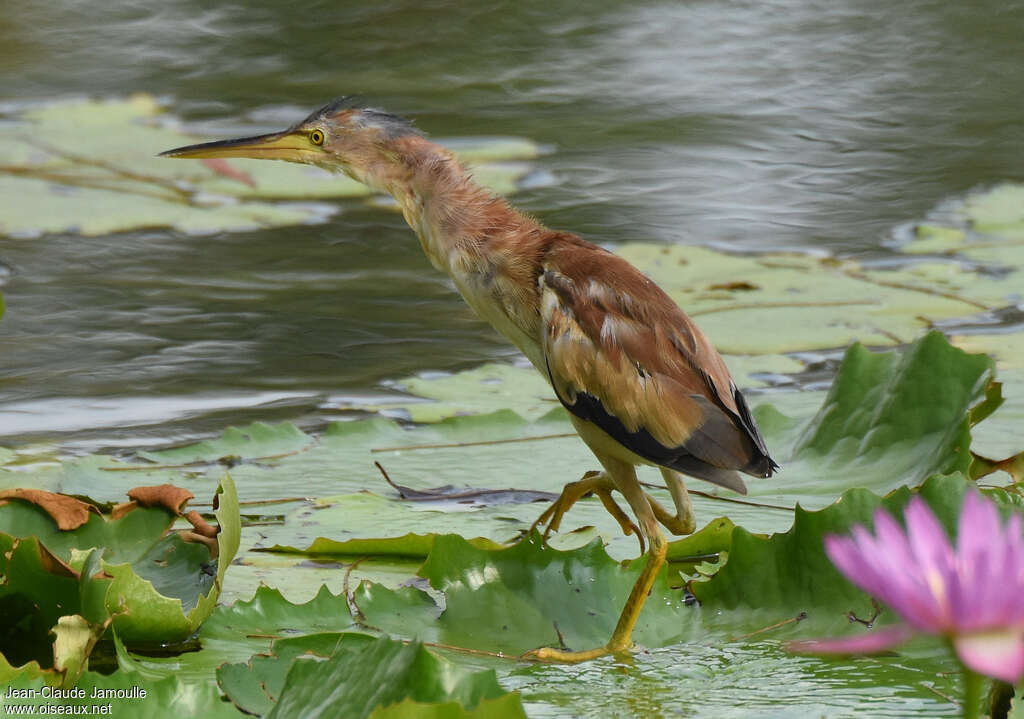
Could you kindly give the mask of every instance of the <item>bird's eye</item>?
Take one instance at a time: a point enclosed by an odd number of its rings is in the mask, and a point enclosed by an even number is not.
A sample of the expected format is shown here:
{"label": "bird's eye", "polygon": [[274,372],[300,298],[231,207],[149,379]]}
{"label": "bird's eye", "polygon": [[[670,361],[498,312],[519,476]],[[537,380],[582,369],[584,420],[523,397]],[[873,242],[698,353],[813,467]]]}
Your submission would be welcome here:
{"label": "bird's eye", "polygon": [[319,146],[324,144],[325,138],[323,131],[317,129],[310,132],[309,137],[310,140],[313,144]]}

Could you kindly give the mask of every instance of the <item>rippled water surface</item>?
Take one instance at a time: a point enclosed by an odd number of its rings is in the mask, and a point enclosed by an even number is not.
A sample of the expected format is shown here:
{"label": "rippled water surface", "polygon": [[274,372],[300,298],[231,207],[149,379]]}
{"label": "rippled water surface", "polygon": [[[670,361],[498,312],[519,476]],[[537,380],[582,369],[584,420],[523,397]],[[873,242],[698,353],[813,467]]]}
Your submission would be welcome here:
{"label": "rippled water surface", "polygon": [[[1024,42],[1024,4],[1017,2],[861,2],[853,6],[817,1],[588,3],[312,2],[265,7],[250,0],[209,6],[197,0],[138,0],[120,3],[8,0],[0,17],[0,110],[76,96],[120,96],[142,91],[158,95],[198,133],[212,138],[284,126],[336,95],[362,92],[373,104],[413,116],[424,130],[439,136],[510,135],[532,138],[550,150],[535,164],[554,181],[518,193],[514,201],[550,225],[610,244],[633,240],[711,244],[738,249],[794,248],[840,254],[880,255],[895,226],[920,218],[947,198],[985,184],[1024,177]],[[365,399],[388,391],[381,381],[427,370],[453,370],[514,354],[502,339],[475,317],[426,261],[399,215],[346,203],[330,224],[201,237],[153,231],[94,238],[63,236],[0,243],[0,265],[8,309],[0,325],[0,442],[59,438],[86,448],[189,437],[251,419],[322,421],[337,400]]]}

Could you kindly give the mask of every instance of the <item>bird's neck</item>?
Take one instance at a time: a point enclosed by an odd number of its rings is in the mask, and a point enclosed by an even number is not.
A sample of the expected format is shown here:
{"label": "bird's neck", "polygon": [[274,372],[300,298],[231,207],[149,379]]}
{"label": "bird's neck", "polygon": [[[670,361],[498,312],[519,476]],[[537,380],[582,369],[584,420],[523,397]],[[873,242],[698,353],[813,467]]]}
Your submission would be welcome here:
{"label": "bird's neck", "polygon": [[402,138],[393,149],[399,163],[380,163],[388,170],[363,180],[369,185],[390,193],[397,201],[407,222],[417,235],[426,254],[433,265],[456,279],[476,273],[494,271],[490,266],[495,258],[524,238],[543,229],[538,223],[511,208],[506,201],[478,185],[468,170],[446,149],[421,137]]}
{"label": "bird's neck", "polygon": [[416,233],[427,256],[433,265],[450,276],[460,293],[472,309],[511,341],[539,368],[543,366],[540,342],[538,277],[544,254],[553,234],[538,222],[516,211],[503,199],[476,184],[471,175],[448,151],[420,137],[402,138],[405,145],[398,157],[401,162],[379,163],[387,173],[363,181],[393,195],[401,207],[406,220]]}

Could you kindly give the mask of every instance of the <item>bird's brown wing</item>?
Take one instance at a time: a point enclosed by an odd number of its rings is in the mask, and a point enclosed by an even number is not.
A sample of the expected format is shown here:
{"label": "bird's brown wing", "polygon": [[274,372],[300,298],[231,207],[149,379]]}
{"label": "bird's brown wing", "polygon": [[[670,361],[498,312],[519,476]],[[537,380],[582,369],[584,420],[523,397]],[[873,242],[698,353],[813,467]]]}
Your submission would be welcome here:
{"label": "bird's brown wing", "polygon": [[656,284],[624,260],[582,240],[564,240],[552,246],[544,258],[540,280],[543,351],[549,378],[561,402],[577,417],[593,423],[633,453],[650,461],[745,493],[745,487],[734,470],[758,476],[769,476],[776,465],[769,457],[762,438],[742,396],[733,382],[721,357],[696,326]]}

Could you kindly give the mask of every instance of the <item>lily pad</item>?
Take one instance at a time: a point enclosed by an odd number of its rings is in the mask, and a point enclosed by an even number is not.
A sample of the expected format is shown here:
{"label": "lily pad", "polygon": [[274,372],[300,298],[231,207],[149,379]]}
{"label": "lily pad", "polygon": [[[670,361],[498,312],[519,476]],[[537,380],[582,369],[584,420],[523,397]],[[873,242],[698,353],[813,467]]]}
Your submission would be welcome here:
{"label": "lily pad", "polygon": [[[420,710],[454,703],[465,712],[474,711],[483,701],[500,699],[506,694],[498,685],[493,671],[469,673],[430,653],[420,645],[350,634],[314,635],[275,642],[270,655],[254,657],[247,665],[225,665],[218,672],[220,684],[229,697],[248,712],[271,717],[351,716],[366,717],[377,708],[386,708],[406,699],[421,705]],[[498,716],[525,717],[515,699],[505,701]],[[311,661],[312,656],[320,656],[322,661]]]}
{"label": "lily pad", "polygon": [[333,594],[326,586],[322,586],[314,598],[305,603],[295,604],[287,600],[279,589],[261,586],[251,599],[237,602],[230,606],[219,606],[201,630],[201,640],[224,640],[253,635],[270,638],[353,629],[346,596]]}
{"label": "lily pad", "polygon": [[[0,600],[5,624],[0,643],[0,652],[9,666],[16,667],[32,663],[37,671],[53,669],[58,658],[67,659],[67,648],[60,652],[49,635],[65,617],[64,641],[73,626],[88,635],[94,625],[104,627],[109,615],[103,601],[111,583],[110,576],[96,577],[94,563],[90,563],[86,570],[80,573],[63,563],[34,537],[18,538],[0,531]],[[61,676],[65,667],[56,667]],[[87,651],[78,660],[83,663]]]}
{"label": "lily pad", "polygon": [[513,694],[507,694],[498,699],[482,699],[475,709],[468,710],[462,705],[456,702],[423,703],[408,698],[400,702],[384,707],[378,707],[370,714],[370,719],[488,719],[492,717],[515,718],[526,718],[519,697]]}
{"label": "lily pad", "polygon": [[228,427],[219,438],[179,447],[147,452],[139,452],[138,456],[160,465],[183,465],[191,463],[212,462],[230,465],[243,459],[264,461],[296,453],[315,443],[314,438],[289,424],[282,424],[273,426],[258,422],[243,428]]}
{"label": "lily pad", "polygon": [[414,422],[429,422],[460,414],[484,414],[498,407],[510,409],[526,419],[537,419],[560,407],[545,379],[532,367],[491,363],[452,375],[411,377],[390,383],[393,387],[433,401],[428,403],[414,402],[399,402],[377,405],[377,409],[393,412],[400,407]]}
{"label": "lily pad", "polygon": [[1024,240],[1024,184],[1005,183],[982,193],[974,194],[968,197],[964,204],[964,212],[974,231],[982,233],[996,235],[1009,239]]}
{"label": "lily pad", "polygon": [[[565,553],[543,545],[535,535],[505,550],[479,550],[455,535],[439,537],[420,571],[445,598],[444,611],[431,629],[437,634],[431,638],[446,644],[517,655],[534,648],[564,644],[573,649],[588,649],[606,643],[641,569],[623,567],[608,556],[599,541]],[[681,591],[669,588],[664,572],[655,584],[635,631],[636,641],[647,646],[662,646],[679,641],[686,633],[686,609]],[[379,615],[372,603],[358,602],[370,623]]]}
{"label": "lily pad", "polygon": [[[958,280],[947,290],[935,291],[933,277],[919,277],[916,281],[890,270],[866,268],[851,260],[820,259],[801,255],[766,255],[758,257],[726,254],[703,248],[631,243],[620,248],[618,252],[658,282],[700,326],[720,351],[727,354],[754,355],[809,351],[844,347],[856,341],[872,346],[891,346],[912,341],[932,321],[971,314],[1006,301],[1020,284],[1008,278],[983,277],[976,272],[952,268]],[[708,277],[729,277],[732,281],[725,288],[708,281]]]}
{"label": "lily pad", "polygon": [[1022,333],[1018,322],[999,320],[998,315],[1019,304],[1023,298],[1021,276],[1024,258],[1024,184],[1005,183],[969,195],[963,200],[943,208],[933,221],[916,227],[914,240],[899,249],[910,254],[944,254],[954,259],[943,263],[913,263],[893,276],[909,285],[923,287],[927,285],[944,292],[972,298],[982,304],[976,311],[954,321],[940,324],[953,335],[976,319],[972,334],[958,335],[954,341],[963,347],[988,352],[995,356],[1000,368],[1015,368],[1020,366],[1019,352],[1015,352]]}
{"label": "lily pad", "polygon": [[973,408],[982,405],[994,410],[1002,399],[988,393],[994,386],[994,362],[985,355],[971,355],[951,346],[941,333],[932,332],[900,351],[874,353],[857,344],[848,349],[834,383],[817,414],[803,424],[793,423],[766,407],[757,412],[767,439],[783,469],[768,482],[750,483],[750,494],[790,502],[797,500],[808,506],[822,506],[839,492],[852,487],[864,487],[885,493],[903,485],[915,486],[934,473],[969,472],[971,465],[970,446]]}
{"label": "lily pad", "polygon": [[[841,575],[826,556],[823,539],[827,534],[847,534],[854,525],[872,526],[875,511],[880,507],[899,518],[911,494],[906,487],[883,498],[862,489],[849,490],[834,504],[822,510],[810,512],[797,507],[793,526],[789,531],[766,537],[753,535],[741,528],[736,528],[726,562],[712,578],[692,581],[689,587],[705,609],[716,611],[743,608],[757,610],[766,621],[798,614],[812,618],[817,627],[827,626],[829,633],[847,633],[863,631],[877,620],[881,623],[893,622],[893,615],[880,611],[871,598]],[[957,520],[965,491],[971,484],[963,474],[935,475],[915,491],[926,501],[951,536],[955,536]],[[995,491],[991,497],[1007,511],[1021,512],[1019,497]],[[850,616],[863,620],[852,623]]]}
{"label": "lily pad", "polygon": [[971,353],[984,352],[994,357],[1001,368],[1024,370],[1024,333],[983,333],[955,335],[950,340],[957,346]]}
{"label": "lily pad", "polygon": [[214,680],[186,683],[173,676],[152,680],[133,672],[118,671],[108,675],[87,671],[80,678],[74,690],[56,698],[44,692],[42,679],[23,673],[10,679],[4,692],[0,694],[0,705],[9,713],[51,713],[117,716],[119,712],[150,717],[154,719],[179,719],[183,717],[201,717],[213,719],[242,719],[243,715],[232,704],[223,701]]}
{"label": "lily pad", "polygon": [[347,642],[351,644],[374,641],[372,637],[363,635],[345,635],[339,632],[324,632],[274,640],[269,653],[253,655],[246,663],[223,664],[216,670],[218,683],[229,698],[237,707],[248,714],[262,716],[271,712],[284,687],[288,671],[296,659],[317,659],[330,657],[338,647],[343,637],[348,636]]}
{"label": "lily pad", "polygon": [[[89,595],[100,597],[113,617],[115,629],[124,640],[136,642],[172,642],[186,639],[208,617],[216,603],[226,570],[239,546],[240,525],[236,492],[230,478],[225,475],[218,490],[219,506],[215,513],[220,526],[216,542],[218,553],[213,562],[207,545],[184,541],[179,533],[167,533],[177,514],[164,507],[136,508],[110,520],[93,513],[79,526],[70,530],[59,529],[50,515],[36,504],[24,501],[13,501],[0,507],[0,531],[14,543],[21,537],[39,543],[40,549],[73,566],[79,566],[94,553],[102,553],[104,575],[109,586],[104,592]],[[66,611],[57,604],[58,616],[78,611]],[[50,596],[55,599],[65,595],[54,592]]]}
{"label": "lily pad", "polygon": [[[144,464],[93,455],[29,473],[0,468],[0,487],[15,483],[77,491],[101,499],[130,482],[187,482],[198,491],[213,487],[222,473],[225,453],[239,463],[231,471],[247,502],[253,502],[252,517],[266,516],[250,544],[342,556],[424,556],[433,534],[449,532],[506,543],[532,524],[543,508],[536,504],[482,506],[455,501],[403,502],[373,464],[379,461],[396,483],[419,490],[445,484],[476,489],[516,489],[552,491],[598,465],[560,412],[530,423],[509,410],[410,427],[379,418],[334,424],[316,438],[289,425],[248,427],[228,432],[225,438],[164,454],[152,453]],[[807,508],[823,507],[846,489],[862,485],[882,493],[904,484],[917,484],[933,472],[968,471],[972,407],[983,401],[993,378],[991,360],[954,349],[936,332],[901,352],[875,354],[860,346],[850,351],[828,398],[808,392],[770,397],[792,417],[764,404],[756,412],[769,446],[783,469],[770,480],[750,481],[751,499],[695,494],[711,488],[690,482],[699,521],[727,513],[734,522],[754,532],[776,531],[787,527],[797,500]],[[612,542],[608,549],[619,559],[635,555],[636,540],[623,537],[598,500],[581,500],[566,518],[566,527],[594,525]],[[643,469],[641,477],[659,484],[657,474]],[[177,462],[201,459],[206,464],[179,466]],[[1010,446],[1002,457],[1020,450]]]}

